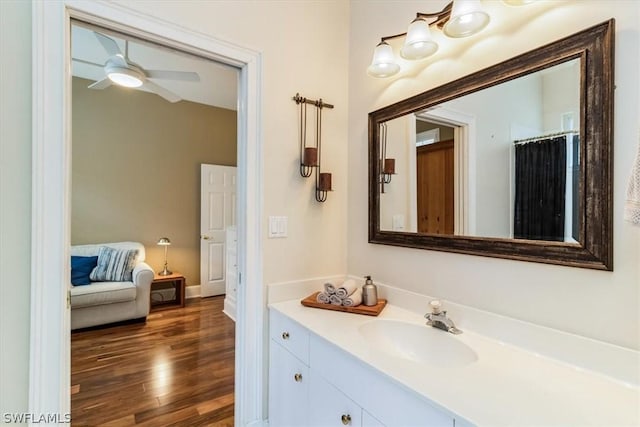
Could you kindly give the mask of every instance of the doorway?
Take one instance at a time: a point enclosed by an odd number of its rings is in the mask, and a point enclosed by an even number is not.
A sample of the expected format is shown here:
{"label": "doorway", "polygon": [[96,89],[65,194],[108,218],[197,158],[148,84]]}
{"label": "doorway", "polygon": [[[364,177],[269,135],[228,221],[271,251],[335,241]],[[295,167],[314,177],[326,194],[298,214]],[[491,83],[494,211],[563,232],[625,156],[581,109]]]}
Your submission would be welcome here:
{"label": "doorway", "polygon": [[[73,331],[71,342],[72,419],[79,424],[114,421],[148,419],[161,424],[168,419],[227,421],[233,408],[234,324],[221,318],[222,298],[201,302],[192,299],[184,308],[185,282],[190,295],[196,296],[198,284],[203,297],[209,274],[201,281],[199,218],[201,198],[200,164],[205,163],[229,164],[216,168],[233,171],[233,188],[235,197],[235,173],[237,161],[237,69],[74,19],[71,26],[72,98],[72,199],[71,245],[130,241],[142,243],[146,255],[144,262],[156,272],[151,288],[151,308],[145,323],[103,325],[91,331]],[[156,244],[161,236],[170,237],[170,276],[160,275],[167,247]],[[236,224],[235,208],[224,210],[224,217],[209,216],[222,224]],[[72,288],[72,326],[82,316],[76,308],[76,293],[89,287]],[[139,80],[139,86],[129,87],[129,81],[112,80],[114,72],[122,72],[124,76]],[[121,316],[110,320],[123,320],[148,313],[121,309]],[[127,391],[135,393],[137,398],[116,404]],[[148,291],[136,291],[136,302],[149,299]],[[216,259],[215,267],[224,279],[224,263]],[[232,197],[227,197],[216,203],[217,208],[232,203]],[[181,397],[189,387],[195,391],[189,400]],[[93,283],[89,288],[102,289],[101,283]],[[103,306],[105,312],[114,313],[112,306]],[[201,370],[197,376],[192,367],[199,364]],[[183,283],[178,287],[174,276]],[[224,258],[224,249],[217,254]]]}
{"label": "doorway", "polygon": [[34,78],[33,97],[33,216],[32,285],[29,408],[36,413],[69,413],[69,310],[66,304],[69,278],[70,166],[70,75],[68,70],[70,61],[70,19],[74,18],[183,50],[239,68],[238,163],[241,172],[238,178],[238,259],[239,265],[238,310],[236,344],[236,383],[238,391],[235,404],[236,424],[243,425],[264,419],[263,398],[265,365],[262,355],[264,336],[264,291],[261,285],[261,161],[262,157],[259,114],[260,96],[260,56],[257,52],[223,43],[216,39],[117,5],[67,0],[59,2],[34,2],[33,7],[33,29],[34,53],[33,70]]}

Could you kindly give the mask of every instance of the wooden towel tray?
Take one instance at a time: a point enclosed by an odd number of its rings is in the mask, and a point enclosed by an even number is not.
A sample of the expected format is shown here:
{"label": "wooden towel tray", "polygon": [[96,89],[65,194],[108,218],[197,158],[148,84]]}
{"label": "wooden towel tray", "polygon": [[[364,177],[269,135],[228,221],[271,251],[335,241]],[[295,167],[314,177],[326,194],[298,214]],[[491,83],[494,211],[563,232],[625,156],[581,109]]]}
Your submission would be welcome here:
{"label": "wooden towel tray", "polygon": [[366,306],[362,304],[355,307],[350,307],[338,306],[331,304],[326,304],[317,302],[316,298],[319,292],[316,292],[311,295],[301,300],[301,304],[308,307],[318,308],[330,310],[374,316],[378,316],[386,305],[387,301],[386,299],[378,299],[378,303],[374,306]]}

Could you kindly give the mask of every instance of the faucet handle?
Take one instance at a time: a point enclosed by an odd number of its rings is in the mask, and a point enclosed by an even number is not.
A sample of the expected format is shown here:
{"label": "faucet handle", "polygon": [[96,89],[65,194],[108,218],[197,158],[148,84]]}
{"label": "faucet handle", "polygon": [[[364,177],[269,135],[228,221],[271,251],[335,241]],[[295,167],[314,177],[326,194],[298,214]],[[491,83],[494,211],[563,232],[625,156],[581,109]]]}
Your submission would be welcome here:
{"label": "faucet handle", "polygon": [[441,310],[441,302],[438,300],[432,300],[430,303],[431,309],[433,314],[440,314]]}

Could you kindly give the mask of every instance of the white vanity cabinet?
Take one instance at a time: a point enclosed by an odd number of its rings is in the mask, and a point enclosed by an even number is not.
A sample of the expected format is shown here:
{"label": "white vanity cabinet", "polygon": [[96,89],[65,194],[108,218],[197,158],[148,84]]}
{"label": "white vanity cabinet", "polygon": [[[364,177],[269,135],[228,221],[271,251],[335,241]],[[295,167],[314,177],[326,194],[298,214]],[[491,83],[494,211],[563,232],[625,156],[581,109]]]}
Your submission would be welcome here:
{"label": "white vanity cabinet", "polygon": [[293,426],[342,426],[367,427],[400,426],[454,426],[454,418],[435,408],[419,396],[394,382],[367,365],[275,310],[270,310],[269,423],[270,427]]}

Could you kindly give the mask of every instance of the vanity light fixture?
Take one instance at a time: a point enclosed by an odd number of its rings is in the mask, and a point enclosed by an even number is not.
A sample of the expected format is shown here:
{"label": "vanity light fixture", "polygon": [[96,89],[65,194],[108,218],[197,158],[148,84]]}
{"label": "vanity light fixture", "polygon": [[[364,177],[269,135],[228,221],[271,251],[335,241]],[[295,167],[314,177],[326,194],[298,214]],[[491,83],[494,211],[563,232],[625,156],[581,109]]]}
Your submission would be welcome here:
{"label": "vanity light fixture", "polygon": [[[328,192],[332,190],[332,178],[331,173],[321,172],[321,144],[322,136],[321,132],[322,126],[322,108],[334,109],[334,105],[326,103],[321,99],[315,100],[304,98],[297,93],[292,99],[300,106],[299,118],[300,122],[299,136],[300,150],[300,173],[302,177],[310,177],[314,169],[316,173],[316,182],[315,197],[318,202],[322,202],[326,201]],[[316,107],[316,122],[315,145],[308,147],[306,143],[307,125],[307,105],[312,105]]]}
{"label": "vanity light fixture", "polygon": [[380,123],[380,151],[381,155],[380,162],[380,175],[381,193],[384,193],[384,185],[390,183],[393,175],[395,174],[395,158],[386,158],[387,138],[387,127],[386,123]]}
{"label": "vanity light fixture", "polygon": [[[382,37],[380,42],[375,48],[372,61],[366,72],[373,77],[383,78],[392,76],[400,71],[400,66],[396,61],[392,48],[386,41],[397,38],[406,37],[400,52],[401,57],[408,60],[418,60],[426,58],[434,54],[438,49],[438,45],[432,38],[430,24],[442,30],[445,35],[452,38],[462,38],[471,36],[483,30],[490,23],[490,15],[484,11],[480,0],[454,0],[439,12],[427,13],[418,12],[405,33]],[[536,0],[502,0],[508,5],[521,5],[531,3]],[[432,20],[429,24],[428,20]]]}

